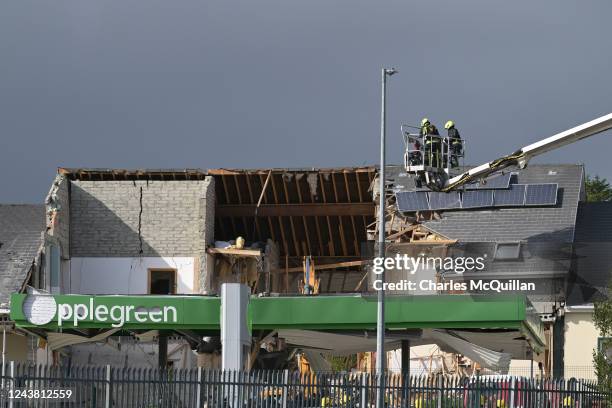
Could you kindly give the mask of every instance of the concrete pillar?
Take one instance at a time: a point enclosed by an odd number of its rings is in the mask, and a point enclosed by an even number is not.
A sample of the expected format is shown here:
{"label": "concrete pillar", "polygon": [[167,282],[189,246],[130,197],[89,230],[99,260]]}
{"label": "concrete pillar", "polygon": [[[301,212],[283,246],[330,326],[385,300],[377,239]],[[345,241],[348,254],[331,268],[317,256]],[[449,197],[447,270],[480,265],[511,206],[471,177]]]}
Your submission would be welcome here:
{"label": "concrete pillar", "polygon": [[222,354],[222,370],[244,370],[246,366],[247,358],[249,354],[251,345],[251,334],[248,325],[248,320],[247,311],[250,298],[250,291],[247,285],[235,283],[224,283],[221,287],[221,332]]}

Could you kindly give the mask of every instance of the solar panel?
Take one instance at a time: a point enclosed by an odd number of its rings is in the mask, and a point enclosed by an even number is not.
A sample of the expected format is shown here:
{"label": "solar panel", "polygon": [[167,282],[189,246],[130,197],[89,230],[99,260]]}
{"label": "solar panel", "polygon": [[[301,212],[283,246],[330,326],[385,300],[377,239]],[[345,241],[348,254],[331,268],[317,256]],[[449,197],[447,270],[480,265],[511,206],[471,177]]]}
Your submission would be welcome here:
{"label": "solar panel", "polygon": [[493,206],[493,190],[471,190],[463,192],[462,197],[462,208],[470,208],[489,207]]}
{"label": "solar panel", "polygon": [[435,210],[461,208],[461,202],[459,192],[456,191],[452,191],[447,193],[439,192],[430,192],[429,197],[430,209]]}
{"label": "solar panel", "polygon": [[509,189],[500,189],[494,191],[494,206],[498,207],[505,206],[523,206],[525,202],[525,198],[526,184],[513,184],[509,186]]}
{"label": "solar panel", "polygon": [[528,184],[526,188],[525,201],[525,205],[529,206],[532,205],[556,205],[557,201],[557,195],[558,185],[555,183],[548,183],[544,184]]}
{"label": "solar panel", "polygon": [[422,192],[400,192],[396,193],[397,205],[399,212],[405,212],[418,211],[429,210],[428,198],[427,197],[427,192]]}
{"label": "solar panel", "polygon": [[466,185],[466,189],[470,190],[479,189],[505,189],[509,187],[511,179],[513,175],[512,173],[508,173],[496,176],[485,179],[485,183],[479,182]]}

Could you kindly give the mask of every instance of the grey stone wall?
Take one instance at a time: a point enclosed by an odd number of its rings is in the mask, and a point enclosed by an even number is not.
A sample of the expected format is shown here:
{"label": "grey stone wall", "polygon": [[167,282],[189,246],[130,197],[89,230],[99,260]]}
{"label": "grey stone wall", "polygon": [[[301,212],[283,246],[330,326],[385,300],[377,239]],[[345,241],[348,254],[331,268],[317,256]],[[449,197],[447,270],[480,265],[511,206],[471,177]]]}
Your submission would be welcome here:
{"label": "grey stone wall", "polygon": [[198,233],[199,237],[198,243],[199,275],[199,281],[198,293],[207,294],[211,293],[212,288],[211,279],[214,273],[214,257],[206,253],[206,247],[214,242],[215,207],[215,186],[213,177],[207,177],[204,181],[204,188],[205,192],[200,200],[199,209]]}
{"label": "grey stone wall", "polygon": [[[204,252],[206,243],[203,239],[212,241],[214,217],[208,223],[209,207],[211,207],[214,215],[214,186],[210,188],[211,180],[194,180],[190,181],[73,181],[71,187],[70,214],[70,233],[71,257],[124,257],[147,256],[182,256],[199,257]],[[213,191],[211,200],[209,190]]]}
{"label": "grey stone wall", "polygon": [[67,259],[70,257],[70,182],[62,175],[57,175],[49,192],[45,200],[46,210],[47,229],[45,238],[46,242],[51,242],[60,246],[61,254],[62,258]]}

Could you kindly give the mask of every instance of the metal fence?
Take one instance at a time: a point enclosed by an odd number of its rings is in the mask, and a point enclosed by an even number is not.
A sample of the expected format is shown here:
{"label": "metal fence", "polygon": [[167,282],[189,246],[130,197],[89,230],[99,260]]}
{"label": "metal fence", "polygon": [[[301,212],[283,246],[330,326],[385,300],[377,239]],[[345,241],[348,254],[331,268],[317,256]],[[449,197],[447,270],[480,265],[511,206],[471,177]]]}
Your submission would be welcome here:
{"label": "metal fence", "polygon": [[[374,375],[359,373],[334,373],[302,375],[285,371],[224,372],[219,370],[185,369],[158,370],[154,369],[99,367],[58,367],[11,364],[2,381],[0,407],[100,407],[143,408],[179,407],[216,408],[256,407],[268,408],[329,407],[373,407],[376,390],[376,379]],[[600,390],[595,382],[583,380],[535,380],[517,377],[450,377],[446,376],[408,377],[389,373],[386,377],[385,395],[386,407],[441,408],[465,408],[469,407],[488,408],[550,408],[583,407],[610,408],[610,390]],[[62,399],[59,394],[61,390],[65,391]],[[59,392],[54,398],[53,391]]]}
{"label": "metal fence", "polygon": [[[563,378],[570,379],[596,380],[597,378],[595,371],[595,367],[591,365],[573,366],[575,365],[570,366],[566,365],[563,370]],[[511,367],[507,374],[510,376],[523,377],[531,377],[542,378],[540,377],[551,378],[550,374],[547,375],[536,366],[532,370],[528,367]],[[487,372],[487,370],[480,370],[479,375],[497,374],[493,372]]]}

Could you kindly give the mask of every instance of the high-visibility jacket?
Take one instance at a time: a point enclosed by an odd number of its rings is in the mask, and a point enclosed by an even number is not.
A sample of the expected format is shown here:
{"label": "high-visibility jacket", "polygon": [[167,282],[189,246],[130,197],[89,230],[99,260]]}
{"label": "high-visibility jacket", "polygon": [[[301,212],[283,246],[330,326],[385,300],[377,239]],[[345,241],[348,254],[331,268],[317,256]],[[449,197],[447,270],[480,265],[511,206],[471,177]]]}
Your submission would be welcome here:
{"label": "high-visibility jacket", "polygon": [[439,136],[439,133],[437,129],[433,124],[431,124],[421,127],[420,134],[421,136],[430,135]]}

